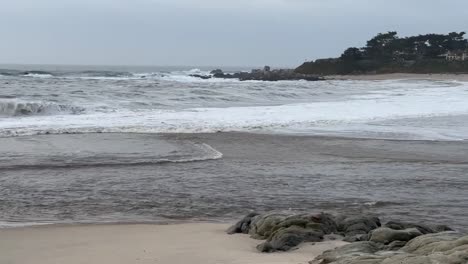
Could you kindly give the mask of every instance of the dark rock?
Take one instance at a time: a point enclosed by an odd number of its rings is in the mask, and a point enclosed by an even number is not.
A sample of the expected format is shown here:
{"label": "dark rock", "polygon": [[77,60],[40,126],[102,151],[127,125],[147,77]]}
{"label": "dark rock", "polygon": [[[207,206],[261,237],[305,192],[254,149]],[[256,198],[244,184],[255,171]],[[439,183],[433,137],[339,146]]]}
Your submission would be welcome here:
{"label": "dark rock", "polygon": [[386,251],[391,246],[395,248],[399,246],[399,242],[396,241],[385,248],[376,243],[370,242],[360,242],[354,243],[337,248],[333,250],[326,251],[311,262],[311,264],[427,264],[431,263],[450,264],[468,264],[468,237],[454,232],[444,232],[440,233],[422,235],[415,238],[406,243],[406,245],[397,251]]}
{"label": "dark rock", "polygon": [[252,238],[257,239],[266,239],[271,236],[274,231],[278,229],[278,224],[286,218],[285,214],[273,213],[268,214],[260,215],[253,218],[251,222],[249,233]]}
{"label": "dark rock", "polygon": [[[381,250],[381,246],[372,242],[366,241],[364,242],[358,242],[346,245],[332,250],[328,250],[324,252],[319,256],[309,263],[314,264],[339,263],[343,262],[337,262],[345,258],[355,258],[363,256],[368,256],[377,252]],[[364,263],[369,263],[367,262],[361,262]]]}
{"label": "dark rock", "polygon": [[193,74],[189,76],[203,79],[210,79],[213,77],[209,76],[196,74]]}
{"label": "dark rock", "polygon": [[443,225],[432,226],[421,224],[408,223],[404,222],[391,221],[387,223],[386,222],[385,226],[395,230],[401,230],[411,228],[417,228],[422,234],[426,234],[442,232],[447,231],[454,231],[450,227]]}
{"label": "dark rock", "polygon": [[366,235],[371,231],[381,226],[380,218],[373,216],[359,215],[357,216],[339,216],[335,219],[338,225],[338,230],[344,234],[345,240],[354,241],[360,241],[365,237],[361,235]]}
{"label": "dark rock", "polygon": [[210,73],[210,74],[215,75],[222,75],[225,73],[220,69],[215,69],[217,70],[212,70]]}
{"label": "dark rock", "polygon": [[304,242],[318,242],[323,240],[323,232],[319,230],[305,228],[293,225],[285,228],[283,227],[275,231],[269,239],[265,242],[257,246],[257,249],[262,252],[266,252],[285,251],[289,250],[295,247]]}
{"label": "dark rock", "polygon": [[[254,237],[265,237],[265,235],[270,234],[267,239],[267,241],[259,245],[257,249],[262,252],[286,251],[304,242],[316,242],[323,241],[325,234],[329,234],[338,230],[332,215],[322,213],[317,215],[294,215],[281,219],[270,216],[266,217],[267,221],[263,221],[263,228],[257,230],[261,234],[258,234]],[[265,223],[268,223],[268,228],[265,228]]]}
{"label": "dark rock", "polygon": [[368,241],[369,239],[369,234],[358,234],[356,235],[348,236],[344,237],[343,241],[353,243],[353,242]]}
{"label": "dark rock", "polygon": [[[265,252],[286,251],[298,247],[301,243],[310,242],[315,243],[327,240],[341,240],[341,234],[346,236],[345,240],[355,242],[329,251],[325,252],[309,263],[316,264],[426,264],[430,263],[457,264],[468,264],[468,237],[455,232],[439,232],[449,228],[445,226],[435,226],[398,222],[389,222],[382,228],[378,217],[365,215],[355,216],[344,216],[334,217],[326,213],[316,214],[287,215],[280,213],[272,213],[259,215],[253,212],[228,229],[227,233],[248,233],[253,238],[266,240],[257,246],[258,251]],[[438,232],[423,234],[429,232]]]}
{"label": "dark rock", "polygon": [[230,228],[227,233],[244,233],[248,232],[253,239],[266,239],[265,243],[260,244],[257,248],[263,252],[283,251],[288,250],[304,242],[315,242],[322,241],[325,234],[337,233],[337,226],[332,215],[323,213],[319,214],[305,214],[288,216],[278,213],[263,214],[265,215],[250,214]]}
{"label": "dark rock", "polygon": [[371,231],[370,236],[370,241],[387,245],[388,244],[395,241],[409,241],[414,238],[423,235],[419,230],[415,228],[411,228],[402,230],[396,230],[386,227],[382,227]]}
{"label": "dark rock", "polygon": [[405,246],[408,241],[394,241],[392,242],[383,248],[386,250],[390,251],[394,251],[400,249]]}
{"label": "dark rock", "polygon": [[324,241],[341,241],[345,238],[343,236],[336,234],[326,234],[328,235],[324,235]]}
{"label": "dark rock", "polygon": [[228,229],[226,232],[229,234],[233,234],[238,233],[248,234],[250,230],[250,226],[253,218],[257,216],[259,214],[254,212],[253,212],[244,217],[244,218],[229,228]]}
{"label": "dark rock", "polygon": [[424,235],[416,238],[408,242],[402,250],[408,253],[428,254],[433,252],[449,250],[452,248],[464,245],[467,250],[468,248],[468,237],[456,232],[450,231],[448,232],[444,232]]}
{"label": "dark rock", "polygon": [[291,69],[285,69],[271,70],[270,66],[265,66],[264,70],[254,69],[250,72],[239,72],[231,74],[227,74],[220,70],[213,70],[211,73],[214,78],[234,79],[238,79],[241,81],[253,80],[262,81],[269,81],[292,80],[299,80],[316,81],[324,79],[315,75],[310,75],[298,73]]}

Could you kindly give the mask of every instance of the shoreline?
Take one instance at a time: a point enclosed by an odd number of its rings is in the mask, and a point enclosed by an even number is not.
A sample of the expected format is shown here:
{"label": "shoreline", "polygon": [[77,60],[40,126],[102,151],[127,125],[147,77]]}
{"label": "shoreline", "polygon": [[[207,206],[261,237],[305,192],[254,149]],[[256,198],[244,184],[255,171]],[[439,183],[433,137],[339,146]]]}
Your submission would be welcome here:
{"label": "shoreline", "polygon": [[429,80],[451,80],[463,82],[468,82],[468,73],[461,73],[431,74],[409,73],[390,73],[388,74],[373,74],[351,75],[328,75],[324,76],[326,80],[348,80],[371,81],[398,80],[418,80],[422,79]]}
{"label": "shoreline", "polygon": [[102,264],[119,263],[165,263],[172,264],[187,263],[188,258],[192,264],[217,264],[221,263],[244,264],[268,264],[272,263],[295,264],[305,264],[326,250],[335,248],[348,243],[339,241],[327,241],[313,245],[309,243],[305,244],[298,249],[290,252],[266,254],[259,253],[254,246],[259,242],[246,235],[226,235],[226,230],[230,224],[210,223],[192,223],[187,224],[152,225],[148,224],[116,224],[88,225],[23,227],[7,229],[0,229],[0,263],[18,264],[83,263],[98,263]]}

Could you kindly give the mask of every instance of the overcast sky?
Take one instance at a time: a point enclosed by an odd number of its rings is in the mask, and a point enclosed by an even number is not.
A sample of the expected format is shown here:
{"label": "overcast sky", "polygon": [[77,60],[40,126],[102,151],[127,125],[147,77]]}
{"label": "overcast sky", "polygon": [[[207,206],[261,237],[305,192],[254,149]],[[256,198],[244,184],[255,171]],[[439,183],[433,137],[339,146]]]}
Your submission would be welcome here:
{"label": "overcast sky", "polygon": [[0,63],[41,64],[156,65],[237,66],[258,66],[267,64],[275,66],[296,66],[307,60],[324,57],[337,56],[348,46],[364,46],[365,41],[377,33],[395,30],[402,35],[425,33],[444,33],[468,30],[468,0],[462,0],[168,0],[0,0]]}

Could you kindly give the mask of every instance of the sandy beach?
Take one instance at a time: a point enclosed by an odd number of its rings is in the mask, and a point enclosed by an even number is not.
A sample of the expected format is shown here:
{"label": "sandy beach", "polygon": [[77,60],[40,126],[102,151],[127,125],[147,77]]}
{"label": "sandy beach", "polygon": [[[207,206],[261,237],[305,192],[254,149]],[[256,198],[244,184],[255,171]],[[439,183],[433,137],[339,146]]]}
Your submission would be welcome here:
{"label": "sandy beach", "polygon": [[395,73],[393,74],[376,74],[354,75],[338,75],[326,76],[326,79],[333,80],[396,80],[400,79],[411,80],[418,80],[422,79],[427,80],[454,80],[464,82],[468,82],[468,74],[422,74],[400,73]]}
{"label": "sandy beach", "polygon": [[258,252],[255,248],[259,241],[250,239],[248,235],[227,235],[224,230],[230,225],[224,224],[196,223],[194,224],[159,225],[92,225],[70,226],[49,226],[6,229],[0,229],[0,263],[5,264],[95,264],[132,264],[180,264],[184,263],[201,264],[270,264],[274,263],[291,264],[305,264],[325,250],[332,249],[346,242],[330,241],[315,244],[304,244],[300,249],[284,253],[263,254]]}

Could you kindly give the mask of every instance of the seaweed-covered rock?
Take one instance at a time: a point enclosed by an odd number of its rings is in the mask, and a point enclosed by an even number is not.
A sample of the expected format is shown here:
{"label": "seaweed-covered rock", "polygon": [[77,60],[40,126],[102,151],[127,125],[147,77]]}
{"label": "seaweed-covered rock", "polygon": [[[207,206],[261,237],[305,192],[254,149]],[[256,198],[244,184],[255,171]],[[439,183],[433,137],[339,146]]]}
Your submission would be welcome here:
{"label": "seaweed-covered rock", "polygon": [[274,231],[278,229],[278,225],[286,218],[286,215],[277,213],[268,213],[270,214],[259,215],[253,218],[250,227],[249,233],[252,238],[257,239],[266,239],[271,236]]}
{"label": "seaweed-covered rock", "polygon": [[370,241],[387,245],[388,244],[395,241],[409,241],[415,237],[423,235],[419,230],[415,228],[411,228],[403,230],[395,230],[390,228],[384,227],[382,227],[371,231],[370,237]]}
{"label": "seaweed-covered rock", "polygon": [[229,234],[241,233],[248,234],[249,232],[251,223],[254,217],[258,216],[258,213],[253,212],[244,217],[244,218],[229,228],[228,229],[226,232]]}
{"label": "seaweed-covered rock", "polygon": [[[342,263],[340,262],[336,262],[345,259],[351,260],[355,258],[362,257],[372,257],[374,253],[378,252],[382,247],[378,244],[373,242],[366,241],[362,242],[358,242],[349,244],[332,250],[328,250],[309,263],[314,264],[337,263]],[[365,263],[373,263],[371,262],[362,262]]]}
{"label": "seaweed-covered rock", "polygon": [[406,245],[407,241],[393,241],[384,247],[384,250],[391,251],[399,250],[400,249]]}
{"label": "seaweed-covered rock", "polygon": [[391,221],[387,223],[386,222],[385,226],[395,230],[401,230],[411,228],[417,228],[422,234],[426,234],[442,232],[447,231],[452,231],[454,230],[449,227],[444,225],[438,225],[434,226],[422,224],[418,224],[412,223],[393,221]]}
{"label": "seaweed-covered rock", "polygon": [[432,252],[440,252],[444,251],[460,246],[464,245],[468,247],[468,236],[464,236],[460,233],[454,232],[448,231],[450,232],[444,232],[424,235],[416,238],[408,242],[402,250],[409,253],[424,254],[428,254]]}
{"label": "seaweed-covered rock", "polygon": [[359,215],[357,216],[339,216],[335,219],[338,225],[338,230],[342,232],[345,237],[345,241],[350,242],[360,241],[367,240],[367,234],[371,231],[380,227],[381,223],[379,218],[374,216]]}
{"label": "seaweed-covered rock", "polygon": [[266,252],[285,251],[289,250],[295,247],[304,242],[318,242],[323,240],[324,233],[320,230],[300,227],[294,225],[287,227],[283,227],[275,231],[269,239],[263,243],[257,246],[257,249],[262,252]]}
{"label": "seaweed-covered rock", "polygon": [[304,242],[315,242],[322,241],[325,234],[337,233],[337,226],[333,216],[325,213],[317,214],[303,214],[287,216],[280,213],[272,213],[260,215],[253,213],[248,215],[227,230],[228,234],[239,233],[247,233],[254,239],[267,240],[258,246],[258,250],[263,252],[284,251],[295,247]]}
{"label": "seaweed-covered rock", "polygon": [[318,242],[323,240],[325,234],[329,234],[337,231],[337,226],[332,215],[322,213],[315,215],[308,215],[306,214],[284,217],[280,215],[272,214],[258,217],[254,224],[255,228],[252,228],[250,234],[255,238],[259,238],[263,237],[268,239],[264,243],[260,244],[257,248],[259,251],[264,252],[285,251],[295,247],[304,242]]}
{"label": "seaweed-covered rock", "polygon": [[309,263],[314,264],[434,264],[438,263],[443,264],[468,264],[468,237],[454,232],[441,232],[443,233],[428,234],[419,236],[411,240],[402,248],[398,251],[385,251],[385,247],[373,242],[360,242],[354,243],[325,252]]}

